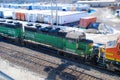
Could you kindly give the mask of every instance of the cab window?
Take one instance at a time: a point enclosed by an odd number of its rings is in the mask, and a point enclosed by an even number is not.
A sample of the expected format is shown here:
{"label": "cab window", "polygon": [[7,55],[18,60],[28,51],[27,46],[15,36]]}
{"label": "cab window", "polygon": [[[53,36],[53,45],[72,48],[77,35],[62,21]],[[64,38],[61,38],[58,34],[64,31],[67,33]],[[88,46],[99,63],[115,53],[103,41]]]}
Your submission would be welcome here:
{"label": "cab window", "polygon": [[68,39],[68,43],[69,42],[74,44],[76,41],[77,40]]}
{"label": "cab window", "polygon": [[118,45],[118,49],[120,50],[120,42]]}

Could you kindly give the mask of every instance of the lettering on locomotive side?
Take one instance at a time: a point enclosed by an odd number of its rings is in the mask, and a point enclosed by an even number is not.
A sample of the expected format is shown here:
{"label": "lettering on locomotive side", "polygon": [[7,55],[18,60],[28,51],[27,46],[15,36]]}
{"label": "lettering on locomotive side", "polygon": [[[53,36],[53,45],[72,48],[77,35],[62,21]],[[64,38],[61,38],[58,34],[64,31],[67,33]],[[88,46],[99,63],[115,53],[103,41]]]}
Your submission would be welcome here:
{"label": "lettering on locomotive side", "polygon": [[35,38],[34,34],[26,33],[26,36],[30,38],[34,38],[33,39]]}
{"label": "lettering on locomotive side", "polygon": [[8,30],[8,33],[11,34],[15,34],[15,31],[13,30]]}
{"label": "lettering on locomotive side", "polygon": [[106,48],[108,48],[115,47],[117,42],[118,41],[115,40],[107,42]]}

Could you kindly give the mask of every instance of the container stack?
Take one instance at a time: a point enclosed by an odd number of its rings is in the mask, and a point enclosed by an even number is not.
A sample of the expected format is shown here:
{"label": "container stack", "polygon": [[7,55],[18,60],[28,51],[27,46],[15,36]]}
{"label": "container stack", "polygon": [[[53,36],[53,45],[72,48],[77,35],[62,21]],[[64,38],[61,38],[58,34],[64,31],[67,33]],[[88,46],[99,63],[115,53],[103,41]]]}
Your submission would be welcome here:
{"label": "container stack", "polygon": [[56,11],[53,10],[53,16],[51,16],[51,10],[21,10],[17,11],[18,10],[14,11],[12,15],[14,17],[11,17],[15,20],[18,20],[32,22],[42,22],[46,23],[51,24],[51,23],[53,19],[53,24],[57,23],[56,22],[60,25],[61,25],[74,22],[79,21],[81,17],[83,17],[87,16],[87,12],[83,11],[79,12],[65,11],[66,12],[62,11],[58,11],[58,14],[56,18]]}
{"label": "container stack", "polygon": [[79,26],[83,28],[87,28],[90,23],[92,22],[96,22],[96,18],[97,19],[95,16],[91,16],[89,17],[84,17],[80,19],[80,21]]}
{"label": "container stack", "polygon": [[[52,10],[52,12],[51,14],[51,10],[32,10],[18,9],[2,8],[0,8],[0,17],[3,18],[11,18],[15,20],[25,21],[30,22],[41,22],[51,24],[53,23],[54,24],[58,23],[56,24],[61,25],[72,23],[77,22],[79,21],[81,17],[85,17],[88,16],[88,12],[86,11],[62,11],[58,10],[56,14],[56,10]],[[73,10],[77,8],[73,7],[72,10],[73,8]],[[52,9],[56,9],[55,7]],[[23,5],[22,7],[24,7]],[[52,15],[53,13],[53,17]]]}

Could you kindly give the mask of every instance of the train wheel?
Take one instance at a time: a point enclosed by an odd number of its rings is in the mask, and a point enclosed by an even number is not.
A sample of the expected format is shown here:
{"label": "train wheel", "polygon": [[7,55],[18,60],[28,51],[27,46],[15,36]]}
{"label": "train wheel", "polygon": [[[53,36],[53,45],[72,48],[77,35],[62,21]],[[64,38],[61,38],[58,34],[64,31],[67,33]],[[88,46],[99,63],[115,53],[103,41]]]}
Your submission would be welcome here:
{"label": "train wheel", "polygon": [[15,42],[14,40],[15,44],[20,44],[19,38],[15,38]]}
{"label": "train wheel", "polygon": [[66,55],[62,52],[60,50],[58,54],[61,56],[65,56]]}
{"label": "train wheel", "polygon": [[111,71],[115,71],[115,68],[113,64],[111,63],[107,64],[106,63],[106,68]]}
{"label": "train wheel", "polygon": [[90,60],[93,65],[98,65],[97,59],[97,55],[95,55],[91,57],[91,60]]}

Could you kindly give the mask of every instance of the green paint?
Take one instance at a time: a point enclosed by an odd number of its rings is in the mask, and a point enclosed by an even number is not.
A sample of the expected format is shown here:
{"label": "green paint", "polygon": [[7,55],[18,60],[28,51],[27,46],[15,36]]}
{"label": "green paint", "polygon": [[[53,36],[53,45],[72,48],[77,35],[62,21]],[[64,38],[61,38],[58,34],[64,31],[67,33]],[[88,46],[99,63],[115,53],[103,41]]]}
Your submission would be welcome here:
{"label": "green paint", "polygon": [[8,36],[17,37],[21,37],[21,29],[19,28],[10,28],[2,26],[0,26],[0,33],[3,33]]}

